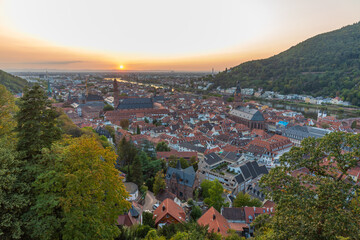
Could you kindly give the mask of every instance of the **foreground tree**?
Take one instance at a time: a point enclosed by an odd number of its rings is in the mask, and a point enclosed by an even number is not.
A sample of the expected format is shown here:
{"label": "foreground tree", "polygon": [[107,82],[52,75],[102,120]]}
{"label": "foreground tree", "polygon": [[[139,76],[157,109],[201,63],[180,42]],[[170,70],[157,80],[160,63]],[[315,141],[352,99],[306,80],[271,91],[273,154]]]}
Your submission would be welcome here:
{"label": "foreground tree", "polygon": [[360,215],[352,203],[356,196],[356,191],[359,189],[347,172],[359,163],[360,151],[360,136],[338,132],[327,135],[320,139],[309,138],[302,141],[301,147],[293,147],[289,153],[284,154],[281,159],[281,166],[272,170],[261,179],[261,185],[269,197],[273,199],[277,205],[275,214],[272,218],[268,226],[271,229],[265,239],[337,239],[342,237],[352,239],[360,239]]}
{"label": "foreground tree", "polygon": [[17,108],[15,104],[15,100],[11,93],[10,92],[6,90],[5,86],[1,85],[0,86],[0,136],[9,135],[16,125],[16,121],[14,121],[14,117],[17,111]]}
{"label": "foreground tree", "polygon": [[38,85],[36,85],[31,88],[25,88],[23,97],[20,99],[19,106],[20,109],[16,117],[17,121],[17,126],[18,140],[17,149],[24,154],[24,159],[29,160],[34,160],[35,157],[40,154],[43,148],[49,148],[53,142],[61,138],[61,133],[60,128],[57,127],[57,122],[56,118],[58,114],[56,112],[52,107],[43,89]]}
{"label": "foreground tree", "polygon": [[114,152],[109,149],[104,149],[98,141],[93,137],[88,137],[84,136],[79,138],[69,140],[57,145],[50,151],[45,152],[43,164],[46,169],[37,179],[34,185],[36,190],[37,195],[35,205],[31,209],[32,217],[31,221],[32,229],[32,237],[36,239],[113,239],[118,236],[120,232],[116,224],[118,216],[129,210],[130,204],[126,199],[128,196],[118,171],[114,167],[116,156]]}
{"label": "foreground tree", "polygon": [[1,209],[0,220],[0,239],[20,239],[23,233],[22,229],[23,225],[23,222],[21,218],[23,209],[28,205],[28,199],[26,195],[29,186],[21,181],[20,177],[22,173],[23,161],[20,160],[17,153],[14,148],[13,142],[4,135],[0,137],[0,202]]}

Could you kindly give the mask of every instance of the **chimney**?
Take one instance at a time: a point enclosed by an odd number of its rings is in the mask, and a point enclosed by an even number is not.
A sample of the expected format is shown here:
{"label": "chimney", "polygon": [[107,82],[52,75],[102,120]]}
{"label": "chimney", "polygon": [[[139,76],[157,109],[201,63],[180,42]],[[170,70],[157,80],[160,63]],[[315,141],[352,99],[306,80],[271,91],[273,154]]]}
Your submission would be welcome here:
{"label": "chimney", "polygon": [[217,219],[216,218],[216,215],[214,213],[213,215],[213,220]]}
{"label": "chimney", "polygon": [[165,205],[162,206],[162,211],[165,211]]}

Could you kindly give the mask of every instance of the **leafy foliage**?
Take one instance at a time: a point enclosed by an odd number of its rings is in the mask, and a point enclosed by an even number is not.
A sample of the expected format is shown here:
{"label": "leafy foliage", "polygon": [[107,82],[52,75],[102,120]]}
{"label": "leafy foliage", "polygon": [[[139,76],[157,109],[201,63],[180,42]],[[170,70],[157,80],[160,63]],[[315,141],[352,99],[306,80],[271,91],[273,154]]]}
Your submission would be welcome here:
{"label": "leafy foliage", "polygon": [[47,98],[44,91],[39,85],[36,85],[31,88],[25,88],[24,94],[19,103],[20,110],[16,116],[17,122],[18,144],[17,149],[25,154],[25,158],[32,158],[41,153],[42,148],[49,148],[54,141],[58,140],[61,136],[61,132],[57,125],[56,119],[57,115],[56,111],[52,107],[50,102]]}
{"label": "leafy foliage", "polygon": [[22,92],[24,87],[28,86],[28,82],[25,80],[19,77],[14,76],[1,70],[0,71],[0,84],[5,86],[6,88],[12,92],[17,93],[18,93]]}
{"label": "leafy foliage", "polygon": [[259,199],[255,198],[251,199],[250,195],[246,193],[244,194],[243,192],[239,192],[235,199],[233,203],[233,207],[245,207],[243,206],[252,207],[261,207],[262,205],[261,201]]}
{"label": "leafy foliage", "polygon": [[283,155],[280,160],[281,166],[273,169],[261,179],[261,185],[270,199],[271,197],[277,205],[275,214],[272,218],[269,226],[271,230],[267,239],[336,239],[340,237],[348,237],[352,239],[360,238],[360,215],[358,210],[351,201],[356,198],[356,193],[359,188],[348,174],[349,170],[357,165],[360,157],[360,136],[341,132],[334,132],[320,139],[309,138],[302,141],[301,147],[293,147],[290,152]]}
{"label": "leafy foliage", "polygon": [[39,175],[34,185],[37,193],[35,206],[31,208],[32,216],[32,237],[39,239],[112,239],[120,233],[115,223],[118,216],[128,211],[130,207],[130,203],[126,201],[127,193],[118,172],[114,167],[116,156],[114,152],[109,149],[104,149],[95,138],[84,136],[79,138],[69,140],[54,146],[53,149],[45,152],[43,164],[44,168],[43,173]]}
{"label": "leafy foliage", "polygon": [[208,191],[209,197],[205,198],[204,201],[207,205],[211,207],[212,206],[218,211],[220,211],[221,207],[224,206],[228,206],[228,204],[226,204],[224,200],[225,200],[222,196],[224,190],[222,186],[218,180],[217,179],[213,181],[212,180],[212,184]]}
{"label": "leafy foliage", "polygon": [[205,80],[213,81],[215,83],[213,87],[221,86],[226,88],[235,86],[237,81],[240,81],[242,87],[262,88],[266,90],[278,91],[285,94],[293,93],[302,94],[311,94],[315,96],[330,96],[334,97],[338,94],[345,100],[350,102],[354,105],[360,105],[360,96],[359,92],[360,88],[360,48],[358,47],[360,42],[360,22],[331,32],[318,35],[307,40],[279,54],[267,59],[246,62],[218,74],[214,77],[210,76],[205,77]]}
{"label": "leafy foliage", "polygon": [[153,187],[153,191],[156,196],[160,191],[165,189],[166,188],[166,184],[164,179],[165,177],[163,172],[162,170],[158,172],[155,176],[154,184]]}
{"label": "leafy foliage", "polygon": [[143,224],[146,225],[150,226],[151,228],[155,228],[155,221],[153,217],[153,214],[150,212],[144,211],[142,214],[143,220]]}
{"label": "leafy foliage", "polygon": [[167,144],[166,142],[159,142],[156,147],[156,151],[159,152],[170,151],[170,149]]}
{"label": "leafy foliage", "polygon": [[24,164],[24,162],[20,160],[18,155],[12,143],[5,135],[0,137],[0,204],[1,208],[0,221],[0,239],[20,239],[23,233],[22,229],[23,225],[23,222],[21,218],[23,210],[28,206],[29,200],[26,194],[28,191],[29,186],[21,181],[22,168]]}
{"label": "leafy foliage", "polygon": [[16,121],[14,121],[14,116],[18,110],[16,104],[15,106],[15,102],[14,98],[10,92],[6,90],[5,86],[1,85],[0,86],[0,136],[8,135],[13,130],[16,125]]}

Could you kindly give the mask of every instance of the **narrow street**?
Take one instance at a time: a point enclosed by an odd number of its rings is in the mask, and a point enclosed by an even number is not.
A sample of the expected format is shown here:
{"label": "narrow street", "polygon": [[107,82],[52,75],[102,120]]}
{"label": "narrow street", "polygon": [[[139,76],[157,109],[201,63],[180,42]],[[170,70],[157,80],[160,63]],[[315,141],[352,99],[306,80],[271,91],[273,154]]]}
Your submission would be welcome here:
{"label": "narrow street", "polygon": [[157,201],[153,193],[149,191],[148,190],[145,198],[145,203],[143,207],[143,211],[148,210],[152,211],[153,210],[153,206]]}

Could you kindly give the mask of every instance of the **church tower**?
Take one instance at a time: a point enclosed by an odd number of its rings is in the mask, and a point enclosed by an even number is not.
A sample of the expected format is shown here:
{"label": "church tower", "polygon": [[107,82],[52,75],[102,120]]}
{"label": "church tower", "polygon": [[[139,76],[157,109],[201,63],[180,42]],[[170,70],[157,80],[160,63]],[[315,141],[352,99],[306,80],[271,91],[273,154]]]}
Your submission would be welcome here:
{"label": "church tower", "polygon": [[238,81],[237,84],[236,89],[234,95],[234,101],[237,102],[242,102],[243,98],[242,100],[241,90],[240,81]]}
{"label": "church tower", "polygon": [[119,92],[117,80],[114,78],[113,86],[113,90],[114,94],[113,92],[114,96],[113,94],[114,100],[114,108],[116,109],[119,103]]}

